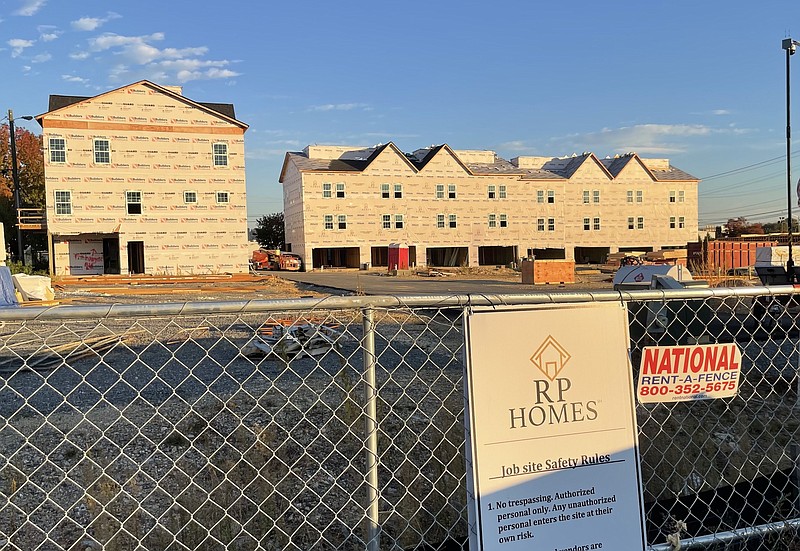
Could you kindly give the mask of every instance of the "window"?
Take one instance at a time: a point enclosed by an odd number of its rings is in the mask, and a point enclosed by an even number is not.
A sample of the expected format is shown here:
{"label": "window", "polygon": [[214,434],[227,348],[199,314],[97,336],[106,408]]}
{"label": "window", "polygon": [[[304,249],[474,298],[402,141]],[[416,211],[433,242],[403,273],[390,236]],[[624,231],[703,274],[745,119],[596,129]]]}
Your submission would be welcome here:
{"label": "window", "polygon": [[676,192],[674,191],[670,191],[669,194],[669,202],[672,203],[676,203],[677,199],[676,198]]}
{"label": "window", "polygon": [[643,201],[643,191],[639,190],[637,190],[636,193],[636,202],[638,203],[642,203]]}
{"label": "window", "polygon": [[496,186],[494,185],[489,185],[488,188],[488,199],[495,199],[496,197]]}
{"label": "window", "polygon": [[327,230],[333,230],[334,226],[333,225],[333,215],[326,214],[325,216],[324,214],[324,229]]}
{"label": "window", "polygon": [[538,218],[537,221],[537,231],[544,231],[545,229],[545,222],[544,218]]}
{"label": "window", "polygon": [[633,203],[634,201],[634,193],[632,190],[628,190],[630,191],[627,191],[627,202],[629,203]]}
{"label": "window", "polygon": [[685,191],[684,191],[680,190],[682,191],[678,191],[678,202],[680,203],[684,203],[685,201]]}
{"label": "window", "polygon": [[508,198],[507,197],[506,185],[500,185],[499,188],[499,198],[502,199]]}
{"label": "window", "polygon": [[593,203],[597,204],[600,203],[600,191],[598,190],[594,190],[592,193],[593,199]]}
{"label": "window", "polygon": [[142,214],[142,193],[139,191],[126,191],[126,202],[127,214],[132,215],[138,215]]}
{"label": "window", "polygon": [[216,194],[216,202],[219,204],[225,204],[229,203],[229,193],[226,191],[217,191]]}
{"label": "window", "polygon": [[444,228],[445,226],[445,215],[443,214],[437,214],[437,228]]}
{"label": "window", "polygon": [[554,218],[548,218],[548,231],[555,231],[555,223]]}
{"label": "window", "polygon": [[436,187],[436,198],[439,199],[443,199],[444,197],[444,189],[445,189],[443,184],[437,184]]}
{"label": "window", "polygon": [[449,228],[456,228],[457,226],[457,215],[455,214],[450,214],[448,217],[448,224]]}
{"label": "window", "polygon": [[50,163],[66,163],[66,153],[65,140],[62,138],[50,138],[49,142],[50,158]]}
{"label": "window", "polygon": [[339,198],[345,198],[345,184],[343,183],[337,183],[336,186],[336,197]]}
{"label": "window", "polygon": [[675,229],[676,227],[676,217],[672,216],[669,219],[669,225],[670,229]]}
{"label": "window", "polygon": [[631,230],[635,230],[634,219],[633,217],[628,217],[627,222],[628,220],[628,229]]}
{"label": "window", "polygon": [[598,231],[600,231],[601,227],[601,220],[598,216],[593,219],[593,230]]}
{"label": "window", "polygon": [[215,143],[212,145],[213,151],[213,162],[214,166],[228,166],[228,147],[226,143]]}
{"label": "window", "polygon": [[337,218],[338,229],[343,230],[345,230],[347,227],[346,215],[340,214]]}
{"label": "window", "polygon": [[678,219],[678,227],[681,229],[685,228],[685,217],[681,216]]}
{"label": "window", "polygon": [[590,218],[584,218],[583,221],[583,227],[584,231],[589,231],[591,226],[590,223]]}
{"label": "window", "polygon": [[395,217],[395,229],[403,229],[404,225],[404,215],[402,214],[396,214]]}
{"label": "window", "polygon": [[197,192],[193,191],[184,191],[184,202],[187,203],[193,203],[191,204],[197,203]]}
{"label": "window", "polygon": [[391,229],[391,215],[389,214],[385,214],[383,215],[382,216],[382,228],[385,229]]}
{"label": "window", "polygon": [[542,190],[537,190],[537,202],[540,203],[544,203],[544,191]]}
{"label": "window", "polygon": [[503,228],[507,227],[508,225],[507,215],[505,214],[501,214],[500,213],[499,218],[500,227]]}
{"label": "window", "polygon": [[331,198],[332,196],[332,184],[330,183],[323,183],[322,186],[322,194],[323,198]]}
{"label": "window", "polygon": [[552,190],[548,190],[547,193],[547,203],[551,204],[555,203],[555,192]]}
{"label": "window", "polygon": [[456,199],[457,196],[456,191],[456,185],[454,184],[449,184],[448,187],[448,198],[451,199]]}
{"label": "window", "polygon": [[590,202],[590,193],[588,190],[584,190],[583,193],[583,204],[589,204]]}
{"label": "window", "polygon": [[497,214],[489,214],[488,217],[488,225],[490,228],[494,228],[497,226],[496,215]]}
{"label": "window", "polygon": [[394,198],[396,199],[400,199],[403,197],[402,184],[394,184]]}
{"label": "window", "polygon": [[381,184],[381,198],[384,199],[389,199],[390,197],[390,184],[386,183],[382,183],[384,184]]}
{"label": "window", "polygon": [[110,142],[106,139],[94,139],[94,162],[97,164],[110,164]]}
{"label": "window", "polygon": [[71,195],[71,191],[67,190],[55,190],[55,215],[72,215]]}
{"label": "window", "polygon": [[637,229],[641,229],[640,230],[644,229],[644,218],[642,217],[638,217],[637,220]]}

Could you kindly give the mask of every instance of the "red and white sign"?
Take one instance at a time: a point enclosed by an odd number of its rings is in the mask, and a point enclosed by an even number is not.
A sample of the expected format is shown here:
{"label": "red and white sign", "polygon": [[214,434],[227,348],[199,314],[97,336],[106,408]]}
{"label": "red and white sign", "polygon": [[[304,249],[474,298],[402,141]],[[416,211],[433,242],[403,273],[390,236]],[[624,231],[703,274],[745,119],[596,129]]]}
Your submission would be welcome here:
{"label": "red and white sign", "polygon": [[742,362],[741,352],[735,343],[653,347],[645,347],[643,350],[637,388],[637,396],[640,403],[670,402],[733,397],[737,394]]}

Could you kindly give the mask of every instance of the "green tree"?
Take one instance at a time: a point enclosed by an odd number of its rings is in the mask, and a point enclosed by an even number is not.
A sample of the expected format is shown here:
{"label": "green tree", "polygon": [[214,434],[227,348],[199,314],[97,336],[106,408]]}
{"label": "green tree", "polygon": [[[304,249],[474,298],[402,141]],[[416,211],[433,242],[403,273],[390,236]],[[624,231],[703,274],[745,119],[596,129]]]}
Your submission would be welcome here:
{"label": "green tree", "polygon": [[260,246],[270,249],[285,249],[285,243],[284,216],[282,212],[279,212],[263,216],[257,220],[255,230],[254,229],[256,240]]}

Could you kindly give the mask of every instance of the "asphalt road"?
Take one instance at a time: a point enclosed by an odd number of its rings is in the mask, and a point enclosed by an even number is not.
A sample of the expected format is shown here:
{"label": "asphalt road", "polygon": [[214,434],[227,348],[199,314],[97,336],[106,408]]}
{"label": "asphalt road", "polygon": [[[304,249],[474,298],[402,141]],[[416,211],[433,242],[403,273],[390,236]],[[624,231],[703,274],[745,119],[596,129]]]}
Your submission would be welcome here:
{"label": "asphalt road", "polygon": [[580,285],[534,285],[522,284],[521,279],[490,279],[463,278],[456,276],[433,277],[413,276],[387,276],[384,272],[372,271],[344,270],[338,271],[292,272],[271,272],[282,278],[293,281],[344,292],[361,293],[368,295],[440,295],[467,294],[511,294],[567,291],[577,291],[582,289]]}

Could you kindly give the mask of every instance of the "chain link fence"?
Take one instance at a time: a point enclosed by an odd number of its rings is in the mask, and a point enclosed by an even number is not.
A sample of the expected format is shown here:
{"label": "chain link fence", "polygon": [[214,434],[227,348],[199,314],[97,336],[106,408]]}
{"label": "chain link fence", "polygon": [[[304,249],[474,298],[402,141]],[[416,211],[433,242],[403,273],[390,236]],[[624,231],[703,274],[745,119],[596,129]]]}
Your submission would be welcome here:
{"label": "chain link fence", "polygon": [[799,302],[791,287],[448,297],[348,297],[270,301],[0,310],[0,550],[234,550],[467,549],[463,408],[463,312],[472,305],[509,305],[624,300],[629,308],[632,364],[636,372],[643,346],[736,341],[743,355],[739,395],[730,399],[637,406],[648,539],[654,549],[671,549],[668,538],[682,543],[682,549],[800,549],[796,526],[800,523],[798,381]]}

